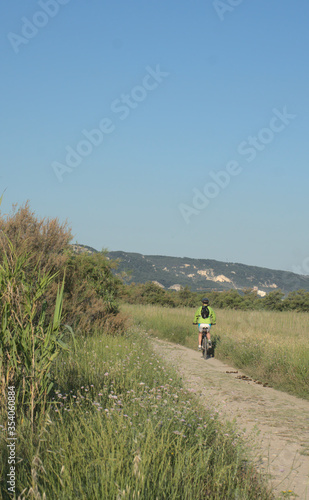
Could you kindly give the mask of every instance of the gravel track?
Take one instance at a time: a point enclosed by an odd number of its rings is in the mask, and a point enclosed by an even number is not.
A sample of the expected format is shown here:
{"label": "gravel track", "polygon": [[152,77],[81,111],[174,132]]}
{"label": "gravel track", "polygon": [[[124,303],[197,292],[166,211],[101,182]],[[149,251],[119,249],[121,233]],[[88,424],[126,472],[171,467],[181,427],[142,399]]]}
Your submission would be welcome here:
{"label": "gravel track", "polygon": [[276,493],[281,499],[281,491],[291,491],[289,499],[309,500],[309,402],[268,387],[246,376],[240,371],[214,358],[207,360],[202,359],[201,353],[185,347],[156,339],[152,339],[154,349],[177,370],[187,388],[196,393],[203,405],[217,411],[220,419],[224,421],[235,421],[238,429],[243,432],[254,452],[255,459],[259,469],[268,475]]}

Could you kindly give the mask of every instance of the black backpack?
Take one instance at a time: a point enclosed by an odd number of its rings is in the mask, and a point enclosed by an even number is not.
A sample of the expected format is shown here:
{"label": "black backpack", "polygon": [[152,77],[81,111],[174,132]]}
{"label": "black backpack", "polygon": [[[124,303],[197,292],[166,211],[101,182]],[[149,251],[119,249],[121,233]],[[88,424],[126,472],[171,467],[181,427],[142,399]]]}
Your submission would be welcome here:
{"label": "black backpack", "polygon": [[207,306],[202,306],[201,315],[203,319],[204,319],[208,318],[210,314],[209,309]]}

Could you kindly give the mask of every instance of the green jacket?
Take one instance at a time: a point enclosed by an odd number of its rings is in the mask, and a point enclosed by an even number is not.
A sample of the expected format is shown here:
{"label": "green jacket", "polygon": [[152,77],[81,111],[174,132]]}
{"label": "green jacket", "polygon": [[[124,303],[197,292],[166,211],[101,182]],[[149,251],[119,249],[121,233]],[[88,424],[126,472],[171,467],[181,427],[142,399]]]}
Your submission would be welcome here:
{"label": "green jacket", "polygon": [[209,324],[207,323],[212,324],[216,322],[216,317],[215,313],[211,307],[209,306],[207,306],[209,310],[209,317],[205,319],[201,317],[202,306],[200,306],[197,310],[195,314],[194,320],[193,322],[198,324],[202,323]]}

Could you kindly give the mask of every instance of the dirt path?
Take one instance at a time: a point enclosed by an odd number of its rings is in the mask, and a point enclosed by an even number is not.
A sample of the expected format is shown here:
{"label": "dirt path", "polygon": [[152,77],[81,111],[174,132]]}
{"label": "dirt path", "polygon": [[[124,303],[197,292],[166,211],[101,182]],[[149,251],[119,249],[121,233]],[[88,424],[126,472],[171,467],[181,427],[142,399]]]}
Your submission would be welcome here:
{"label": "dirt path", "polygon": [[200,398],[201,403],[218,411],[219,417],[223,420],[236,421],[238,429],[243,431],[248,438],[256,443],[256,456],[260,469],[269,474],[272,483],[279,498],[281,492],[291,490],[288,498],[302,500],[309,500],[309,402],[262,385],[250,379],[242,378],[243,373],[213,358],[206,361],[202,358],[200,353],[179,345],[155,339],[153,342],[155,351],[175,367],[182,378],[185,386],[196,393]]}

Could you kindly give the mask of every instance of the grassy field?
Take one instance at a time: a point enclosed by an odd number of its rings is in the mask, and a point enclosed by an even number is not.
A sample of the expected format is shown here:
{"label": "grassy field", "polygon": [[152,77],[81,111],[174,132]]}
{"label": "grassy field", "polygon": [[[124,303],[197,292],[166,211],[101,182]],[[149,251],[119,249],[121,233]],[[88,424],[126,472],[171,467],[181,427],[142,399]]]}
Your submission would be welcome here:
{"label": "grassy field", "polygon": [[[309,313],[253,311],[217,310],[217,324],[211,329],[212,337],[216,342],[215,356],[219,359],[226,360],[252,377],[273,387],[309,400]],[[136,324],[142,327],[155,336],[196,349],[198,344],[197,337],[197,327],[192,325],[195,310],[187,308],[171,309],[155,306],[145,306],[122,304],[122,310],[133,317]]]}
{"label": "grassy field", "polygon": [[[117,500],[125,499],[170,500],[213,499],[264,500],[273,498],[262,480],[250,465],[246,449],[235,429],[221,426],[215,415],[200,409],[193,395],[184,389],[176,375],[150,350],[140,333],[132,331],[121,337],[100,334],[77,341],[77,351],[61,355],[53,369],[57,383],[46,415],[36,422],[35,432],[32,436],[30,422],[23,418],[22,408],[17,407],[16,498],[51,499],[68,500],[74,498],[80,499]],[[1,477],[1,498],[8,499],[5,481],[8,465],[6,433],[4,427],[0,425]]]}

